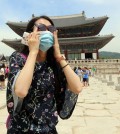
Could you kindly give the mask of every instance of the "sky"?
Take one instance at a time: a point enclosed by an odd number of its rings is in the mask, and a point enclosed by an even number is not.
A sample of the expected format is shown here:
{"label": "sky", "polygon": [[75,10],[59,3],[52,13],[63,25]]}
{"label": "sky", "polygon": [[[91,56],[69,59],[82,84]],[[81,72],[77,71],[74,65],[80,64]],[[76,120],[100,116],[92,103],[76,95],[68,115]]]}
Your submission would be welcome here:
{"label": "sky", "polygon": [[[11,30],[11,28],[6,25],[6,22],[11,21],[19,22],[22,21],[27,21],[31,19],[33,13],[36,16],[44,15],[51,16],[60,16],[78,14],[82,13],[82,11],[85,11],[85,14],[87,18],[97,17],[106,16],[106,14],[109,18],[99,34],[102,35],[106,35],[113,34],[115,37],[105,46],[101,49],[98,51],[101,51],[120,52],[120,4],[120,0],[37,0],[39,1],[31,0],[0,0],[0,41],[4,38],[5,39],[11,39],[20,38],[15,32]],[[14,50],[9,47],[3,43],[1,41],[0,44],[0,54],[4,54],[5,56],[9,56]]]}

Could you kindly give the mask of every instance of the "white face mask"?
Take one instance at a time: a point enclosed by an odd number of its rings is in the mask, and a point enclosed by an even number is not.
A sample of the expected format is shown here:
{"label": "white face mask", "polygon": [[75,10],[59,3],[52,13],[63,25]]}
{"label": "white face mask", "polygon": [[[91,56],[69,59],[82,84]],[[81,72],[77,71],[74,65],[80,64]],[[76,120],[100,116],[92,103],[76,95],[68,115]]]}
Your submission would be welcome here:
{"label": "white face mask", "polygon": [[[54,42],[54,38],[52,33],[49,31],[40,31],[40,35],[39,39],[40,39],[39,49],[44,52],[46,52],[49,48],[53,46]],[[28,32],[24,32],[23,35],[23,39],[22,37],[21,43],[28,46],[28,41],[27,43],[26,37],[30,34]]]}
{"label": "white face mask", "polygon": [[53,46],[54,42],[54,38],[52,33],[48,31],[41,31],[40,34],[40,43],[39,47],[41,51],[46,52],[49,48]]}

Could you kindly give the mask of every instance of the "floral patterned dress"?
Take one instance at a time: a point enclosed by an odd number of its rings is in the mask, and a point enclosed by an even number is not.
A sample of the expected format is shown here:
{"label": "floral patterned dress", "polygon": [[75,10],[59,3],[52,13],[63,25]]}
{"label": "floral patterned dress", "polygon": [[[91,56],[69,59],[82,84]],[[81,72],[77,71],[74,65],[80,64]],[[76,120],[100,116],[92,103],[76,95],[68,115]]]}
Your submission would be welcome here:
{"label": "floral patterned dress", "polygon": [[[9,62],[9,66],[10,72],[8,77],[7,92],[7,105],[8,111],[10,114],[10,120],[8,128],[8,134],[29,134],[30,132],[33,134],[57,134],[56,128],[55,127],[58,122],[58,114],[60,114],[61,112],[62,117],[66,116],[66,113],[71,111],[72,114],[73,109],[70,109],[74,107],[77,100],[77,95],[73,94],[72,98],[70,93],[68,93],[72,103],[71,104],[68,98],[69,107],[68,105],[63,111],[58,111],[57,107],[61,107],[59,103],[64,103],[63,101],[65,97],[65,89],[64,89],[66,82],[65,78],[63,78],[64,82],[62,83],[63,87],[61,85],[61,90],[60,90],[58,99],[56,99],[55,94],[55,82],[53,70],[51,68],[47,63],[47,61],[40,63],[36,62],[31,85],[27,96],[23,99],[18,98],[15,94],[14,91],[14,86],[17,78],[27,59],[20,54],[21,53],[15,52],[10,56]],[[65,103],[64,108],[66,105]]]}

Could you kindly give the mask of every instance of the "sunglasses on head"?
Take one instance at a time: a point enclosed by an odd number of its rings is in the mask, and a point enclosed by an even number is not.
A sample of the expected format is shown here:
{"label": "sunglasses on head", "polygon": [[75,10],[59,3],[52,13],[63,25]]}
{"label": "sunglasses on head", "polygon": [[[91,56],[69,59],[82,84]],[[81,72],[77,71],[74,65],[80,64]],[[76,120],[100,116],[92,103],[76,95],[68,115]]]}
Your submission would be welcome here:
{"label": "sunglasses on head", "polygon": [[34,24],[37,28],[38,31],[46,31],[47,30],[51,32],[52,33],[57,30],[56,29],[53,25],[51,25],[47,26],[43,24]]}

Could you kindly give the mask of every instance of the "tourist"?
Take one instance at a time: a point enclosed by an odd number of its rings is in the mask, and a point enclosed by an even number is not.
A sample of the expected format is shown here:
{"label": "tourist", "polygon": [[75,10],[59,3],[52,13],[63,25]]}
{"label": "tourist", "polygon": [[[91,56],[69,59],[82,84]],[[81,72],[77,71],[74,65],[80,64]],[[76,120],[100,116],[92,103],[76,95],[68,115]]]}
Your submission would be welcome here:
{"label": "tourist", "polygon": [[0,89],[4,89],[5,87],[5,76],[4,71],[0,69]]}
{"label": "tourist", "polygon": [[[10,56],[9,61],[10,61],[9,66],[9,70],[10,70],[8,78],[7,93],[7,107],[10,114],[10,120],[7,125],[8,127],[7,134],[48,134],[57,134],[56,126],[58,122],[58,117],[61,113],[61,109],[63,109],[62,104],[65,100],[65,91],[70,92],[77,96],[80,92],[82,88],[82,84],[79,79],[79,78],[74,72],[69,65],[63,56],[60,51],[59,44],[57,36],[57,31],[51,19],[46,16],[39,17],[35,17],[30,20],[25,31],[30,33],[26,38],[27,44],[21,52],[15,52]],[[68,110],[67,113],[71,107],[67,104],[65,108]],[[66,96],[71,102],[70,96]],[[62,118],[64,118],[64,112],[63,114]],[[69,114],[66,118],[70,117]],[[77,102],[73,102],[74,105]]]}
{"label": "tourist", "polygon": [[3,63],[0,69],[0,89],[5,89],[5,67],[4,63]]}
{"label": "tourist", "polygon": [[75,68],[73,69],[76,74],[78,75],[78,68],[77,67],[73,67]]}
{"label": "tourist", "polygon": [[81,82],[82,80],[83,71],[82,70],[79,66],[78,69],[77,73],[80,79]]}
{"label": "tourist", "polygon": [[85,68],[84,66],[83,73],[83,86],[89,86],[89,71],[86,66]]}
{"label": "tourist", "polygon": [[96,73],[96,68],[93,66],[91,69],[91,76],[94,76]]}

